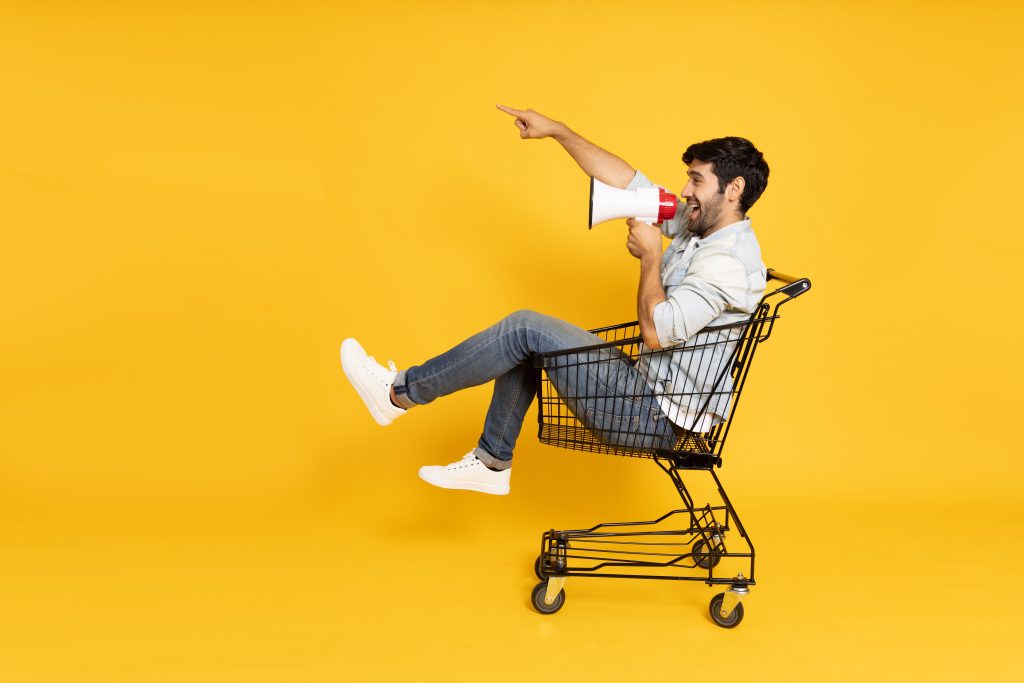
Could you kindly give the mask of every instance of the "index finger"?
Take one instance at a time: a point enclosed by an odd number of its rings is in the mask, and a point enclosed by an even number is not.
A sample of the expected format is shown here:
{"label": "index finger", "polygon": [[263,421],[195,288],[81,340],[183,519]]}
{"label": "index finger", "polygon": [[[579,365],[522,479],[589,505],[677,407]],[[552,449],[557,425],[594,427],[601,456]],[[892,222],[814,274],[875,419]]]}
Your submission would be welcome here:
{"label": "index finger", "polygon": [[526,112],[514,109],[500,104],[496,104],[496,107],[504,112],[514,116],[519,117],[525,114]]}

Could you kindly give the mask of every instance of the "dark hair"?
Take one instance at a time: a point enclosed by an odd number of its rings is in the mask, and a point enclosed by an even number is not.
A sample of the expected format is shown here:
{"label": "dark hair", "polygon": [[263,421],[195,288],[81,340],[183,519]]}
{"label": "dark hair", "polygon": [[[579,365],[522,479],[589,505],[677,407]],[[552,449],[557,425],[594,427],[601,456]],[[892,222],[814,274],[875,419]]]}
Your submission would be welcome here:
{"label": "dark hair", "polygon": [[746,212],[760,197],[767,185],[769,168],[761,153],[750,141],[740,137],[723,137],[692,144],[687,148],[682,157],[683,163],[690,165],[694,159],[712,164],[712,169],[718,180],[720,194],[724,193],[726,185],[737,177],[744,177],[745,186],[739,201],[742,211]]}

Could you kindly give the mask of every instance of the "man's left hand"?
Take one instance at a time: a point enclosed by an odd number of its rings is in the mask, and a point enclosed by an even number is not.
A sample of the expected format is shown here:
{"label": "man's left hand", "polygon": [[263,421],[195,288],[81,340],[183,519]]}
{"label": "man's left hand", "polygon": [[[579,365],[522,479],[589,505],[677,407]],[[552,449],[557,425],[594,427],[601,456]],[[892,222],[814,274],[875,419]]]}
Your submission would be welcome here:
{"label": "man's left hand", "polygon": [[626,221],[629,228],[629,235],[627,241],[627,248],[630,254],[638,259],[651,258],[660,259],[662,252],[662,232],[653,225],[631,218]]}

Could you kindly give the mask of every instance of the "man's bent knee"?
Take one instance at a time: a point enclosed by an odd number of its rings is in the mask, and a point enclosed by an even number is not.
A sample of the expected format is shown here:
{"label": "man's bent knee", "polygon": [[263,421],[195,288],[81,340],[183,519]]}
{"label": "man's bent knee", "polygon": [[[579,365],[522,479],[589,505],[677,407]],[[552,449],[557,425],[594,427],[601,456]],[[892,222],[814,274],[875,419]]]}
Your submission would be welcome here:
{"label": "man's bent knee", "polygon": [[544,326],[552,320],[550,316],[544,315],[531,310],[524,310],[516,311],[505,318],[505,322],[513,327],[525,329],[536,329]]}

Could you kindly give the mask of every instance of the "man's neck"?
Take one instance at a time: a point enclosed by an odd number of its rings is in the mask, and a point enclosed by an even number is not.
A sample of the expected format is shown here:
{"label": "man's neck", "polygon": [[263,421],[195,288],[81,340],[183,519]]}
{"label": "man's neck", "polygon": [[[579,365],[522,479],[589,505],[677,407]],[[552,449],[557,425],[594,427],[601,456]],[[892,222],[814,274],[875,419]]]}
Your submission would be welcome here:
{"label": "man's neck", "polygon": [[698,237],[702,240],[707,238],[718,231],[735,223],[746,219],[746,215],[737,215],[735,214],[731,217],[720,221],[718,224]]}

